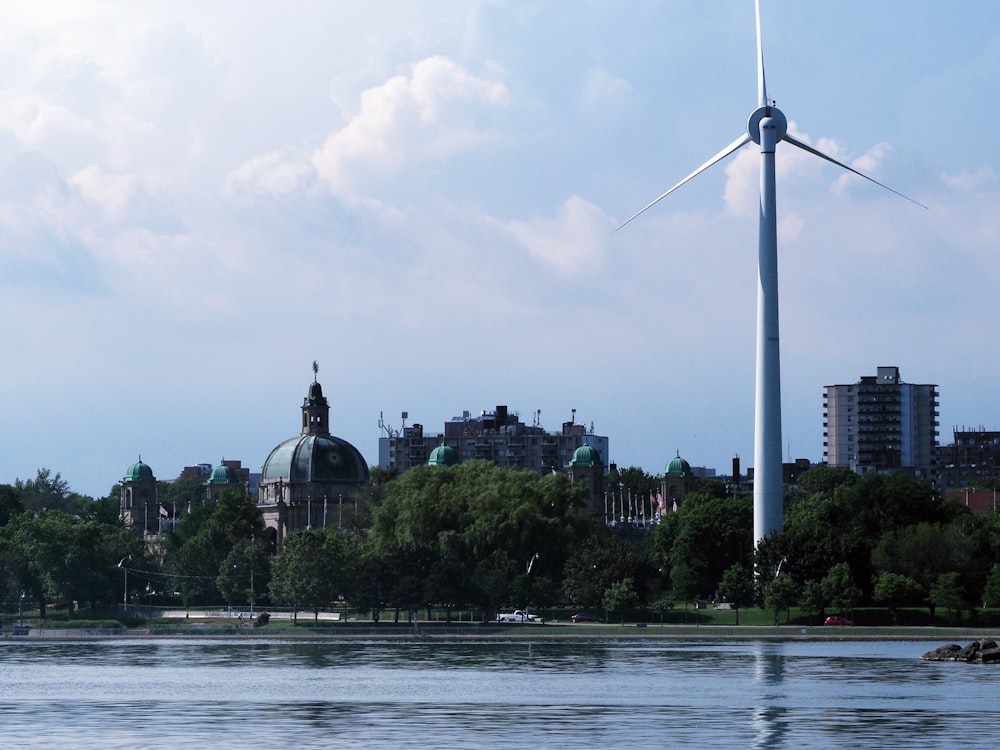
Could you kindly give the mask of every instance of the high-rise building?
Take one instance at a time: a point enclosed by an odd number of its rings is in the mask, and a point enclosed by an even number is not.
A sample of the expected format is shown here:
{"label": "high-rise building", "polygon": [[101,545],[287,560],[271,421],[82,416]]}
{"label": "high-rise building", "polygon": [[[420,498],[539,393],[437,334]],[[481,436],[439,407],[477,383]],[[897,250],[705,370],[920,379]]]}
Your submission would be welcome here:
{"label": "high-rise building", "polygon": [[918,478],[933,479],[936,475],[938,424],[938,393],[936,385],[904,383],[897,367],[878,367],[876,376],[863,376],[855,385],[826,385],[823,404],[824,454],[828,466],[849,468],[859,473],[871,471],[886,472],[901,470],[909,472]]}

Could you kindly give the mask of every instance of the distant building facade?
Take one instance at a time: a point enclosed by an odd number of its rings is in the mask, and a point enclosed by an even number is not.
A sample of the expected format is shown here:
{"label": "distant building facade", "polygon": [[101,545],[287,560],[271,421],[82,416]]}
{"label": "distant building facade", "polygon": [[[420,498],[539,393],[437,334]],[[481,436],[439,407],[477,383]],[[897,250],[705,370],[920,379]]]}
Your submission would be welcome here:
{"label": "distant building facade", "polygon": [[824,457],[828,466],[849,468],[859,473],[876,472],[906,471],[918,478],[933,479],[937,473],[938,395],[937,385],[904,383],[897,367],[878,367],[876,376],[864,376],[855,384],[826,386],[823,405]]}
{"label": "distant building facade", "polygon": [[422,425],[416,424],[396,430],[382,427],[386,434],[379,439],[379,466],[384,469],[396,469],[400,474],[434,460],[435,465],[446,462],[460,463],[475,459],[486,460],[505,468],[529,469],[540,475],[552,473],[568,474],[570,464],[577,449],[586,446],[595,449],[602,460],[610,454],[608,437],[595,435],[593,429],[572,421],[563,423],[560,432],[546,432],[535,419],[535,424],[525,424],[504,405],[498,405],[494,411],[484,411],[478,416],[471,416],[468,412],[445,423],[441,433],[425,432]]}
{"label": "distant building facade", "polygon": [[950,445],[940,446],[938,453],[939,485],[942,489],[973,488],[982,480],[1000,477],[1000,431],[986,429],[982,427],[974,429],[955,427],[953,431],[953,441]]}

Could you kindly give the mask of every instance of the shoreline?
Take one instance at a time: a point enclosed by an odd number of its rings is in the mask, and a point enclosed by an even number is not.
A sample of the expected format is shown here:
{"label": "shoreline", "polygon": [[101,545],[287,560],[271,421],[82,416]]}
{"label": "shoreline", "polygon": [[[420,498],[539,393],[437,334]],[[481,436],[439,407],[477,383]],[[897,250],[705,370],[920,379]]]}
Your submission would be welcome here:
{"label": "shoreline", "polygon": [[26,633],[4,632],[0,638],[8,642],[32,642],[59,640],[178,640],[187,639],[244,641],[395,640],[429,641],[526,640],[678,640],[841,641],[846,640],[967,642],[987,638],[1000,639],[1000,628],[895,627],[767,626],[666,625],[646,626],[625,625],[453,626],[432,624],[402,625],[355,625],[286,628],[197,625],[179,627],[155,625],[151,628],[32,628]]}

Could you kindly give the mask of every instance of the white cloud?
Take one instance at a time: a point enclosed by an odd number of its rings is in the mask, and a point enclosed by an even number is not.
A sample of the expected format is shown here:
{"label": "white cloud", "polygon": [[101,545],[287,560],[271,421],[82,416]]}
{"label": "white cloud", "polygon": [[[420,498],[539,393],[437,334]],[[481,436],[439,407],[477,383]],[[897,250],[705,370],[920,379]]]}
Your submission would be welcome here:
{"label": "white cloud", "polygon": [[[872,179],[877,177],[879,167],[891,148],[888,144],[881,143],[871,147],[868,151],[848,164],[852,167]],[[848,172],[843,172],[834,183],[833,189],[835,193],[842,193],[852,185],[857,185],[861,178]]]}
{"label": "white cloud", "polygon": [[313,162],[319,176],[336,194],[347,197],[374,189],[373,183],[406,165],[441,160],[486,144],[490,130],[477,122],[482,111],[506,106],[509,96],[506,85],[499,81],[476,76],[445,57],[435,55],[413,65],[409,75],[398,75],[378,86],[362,92],[360,111],[341,129],[329,134],[321,148],[314,153]]}
{"label": "white cloud", "polygon": [[91,165],[73,174],[69,179],[70,184],[74,185],[84,197],[100,206],[108,217],[114,219],[121,218],[128,203],[135,191],[136,181],[134,176],[108,173],[98,166]]}
{"label": "white cloud", "polygon": [[591,276],[604,267],[608,233],[612,223],[599,208],[574,195],[562,204],[555,219],[534,219],[530,221],[512,221],[507,224],[509,230],[535,258],[566,277]]}
{"label": "white cloud", "polygon": [[229,198],[237,200],[243,197],[267,195],[274,197],[297,191],[307,185],[315,179],[315,171],[311,163],[305,158],[297,158],[283,152],[276,151],[252,158],[230,173],[224,180],[224,191]]}
{"label": "white cloud", "polygon": [[968,193],[988,189],[996,190],[1000,184],[1000,180],[992,168],[988,166],[981,166],[972,171],[963,171],[956,174],[947,174],[942,177],[942,182],[950,189]]}
{"label": "white cloud", "polygon": [[581,97],[583,109],[592,115],[599,116],[609,112],[619,112],[630,104],[633,96],[633,88],[630,82],[622,78],[614,76],[603,69],[593,68],[587,71],[581,93]]}

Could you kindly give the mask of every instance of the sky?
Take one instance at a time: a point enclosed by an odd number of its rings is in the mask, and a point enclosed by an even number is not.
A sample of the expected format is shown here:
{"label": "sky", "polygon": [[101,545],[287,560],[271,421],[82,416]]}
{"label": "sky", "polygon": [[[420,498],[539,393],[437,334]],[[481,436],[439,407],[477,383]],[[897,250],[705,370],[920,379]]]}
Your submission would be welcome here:
{"label": "sky", "polygon": [[[417,422],[436,432],[453,416],[503,406],[554,431],[572,417],[610,439],[610,461],[656,473],[678,452],[692,464],[728,473],[734,455],[752,465],[759,151],[750,146],[704,173],[619,232],[618,224],[742,134],[757,98],[754,2],[508,0],[152,2],[34,0],[4,3],[0,31],[0,484],[31,478],[45,466],[82,494],[103,497],[140,456],[161,480],[177,476],[184,465],[236,459],[257,472],[275,445],[297,434],[314,361],[331,408],[331,430],[377,465],[380,416],[391,430]],[[987,0],[845,0],[834,3],[761,0],[767,86],[795,136],[927,206],[926,210],[786,144],[777,147],[777,180],[784,456],[823,461],[822,390],[897,365],[904,381],[940,386],[940,442],[950,443],[954,426],[1000,429],[1000,327],[995,324],[1000,241],[1000,4]]]}

